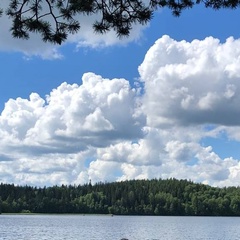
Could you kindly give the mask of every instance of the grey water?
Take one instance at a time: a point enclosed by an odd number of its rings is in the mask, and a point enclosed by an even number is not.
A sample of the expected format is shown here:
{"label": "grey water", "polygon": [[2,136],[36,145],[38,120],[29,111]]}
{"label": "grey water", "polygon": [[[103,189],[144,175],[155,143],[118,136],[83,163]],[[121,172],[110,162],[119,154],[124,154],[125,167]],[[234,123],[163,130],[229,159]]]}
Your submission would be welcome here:
{"label": "grey water", "polygon": [[96,240],[120,240],[124,238],[131,240],[239,240],[240,236],[240,218],[236,217],[179,217],[135,216],[86,215],[0,215],[0,240]]}

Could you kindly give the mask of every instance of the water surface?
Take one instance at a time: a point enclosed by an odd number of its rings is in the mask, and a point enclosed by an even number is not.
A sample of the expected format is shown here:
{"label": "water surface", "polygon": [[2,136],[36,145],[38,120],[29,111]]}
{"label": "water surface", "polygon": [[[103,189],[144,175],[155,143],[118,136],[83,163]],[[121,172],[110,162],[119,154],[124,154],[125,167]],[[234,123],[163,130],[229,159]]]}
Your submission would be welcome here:
{"label": "water surface", "polygon": [[240,232],[240,218],[234,217],[168,217],[134,216],[125,216],[95,215],[8,215],[0,215],[0,239],[3,240],[96,240],[118,240],[125,238],[132,240],[219,240],[239,240]]}

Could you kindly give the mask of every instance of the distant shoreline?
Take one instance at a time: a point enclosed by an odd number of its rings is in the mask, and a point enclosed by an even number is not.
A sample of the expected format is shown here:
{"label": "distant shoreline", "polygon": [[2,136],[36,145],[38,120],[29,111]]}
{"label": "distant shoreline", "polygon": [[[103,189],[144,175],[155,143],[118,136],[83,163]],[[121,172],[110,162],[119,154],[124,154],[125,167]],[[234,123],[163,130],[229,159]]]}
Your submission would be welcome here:
{"label": "distant shoreline", "polygon": [[57,214],[104,215],[115,216],[113,215],[140,216],[240,216],[240,187],[231,187],[219,188],[197,183],[188,180],[166,179],[168,180],[156,179],[152,180],[133,180],[120,182],[106,183],[88,184],[76,186],[58,186],[39,188],[27,186],[15,186],[11,184],[0,184],[1,199],[0,200],[0,212],[11,214]]}

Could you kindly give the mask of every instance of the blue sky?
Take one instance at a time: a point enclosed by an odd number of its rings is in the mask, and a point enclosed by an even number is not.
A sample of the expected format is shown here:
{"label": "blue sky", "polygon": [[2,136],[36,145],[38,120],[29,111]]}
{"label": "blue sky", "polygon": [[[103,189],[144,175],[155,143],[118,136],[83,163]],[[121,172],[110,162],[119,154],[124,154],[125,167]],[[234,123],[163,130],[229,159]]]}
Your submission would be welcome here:
{"label": "blue sky", "polygon": [[156,178],[166,178],[171,177],[188,179],[217,186],[238,185],[240,178],[239,122],[240,54],[239,10],[225,10],[215,11],[198,6],[183,12],[179,18],[173,17],[168,10],[160,10],[147,27],[136,26],[128,39],[120,40],[111,33],[102,36],[89,34],[90,22],[86,18],[79,34],[72,36],[61,46],[54,46],[44,43],[35,35],[28,41],[12,39],[8,31],[9,19],[1,17],[0,26],[4,33],[0,39],[1,80],[0,85],[0,107],[2,112],[0,116],[0,181],[21,184],[37,185],[70,184],[80,184],[90,181],[117,181],[129,179]]}

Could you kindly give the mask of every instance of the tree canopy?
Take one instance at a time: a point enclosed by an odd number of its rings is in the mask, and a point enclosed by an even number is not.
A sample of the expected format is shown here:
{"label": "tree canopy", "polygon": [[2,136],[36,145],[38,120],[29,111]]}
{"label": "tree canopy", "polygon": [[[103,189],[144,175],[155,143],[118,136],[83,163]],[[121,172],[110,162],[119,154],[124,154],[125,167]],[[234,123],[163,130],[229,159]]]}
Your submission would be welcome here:
{"label": "tree canopy", "polygon": [[75,186],[56,186],[39,188],[27,186],[16,186],[12,184],[0,184],[0,213],[57,213],[106,214],[129,215],[166,215],[199,216],[240,216],[240,187],[230,187],[220,188],[192,182],[187,180],[167,179],[154,179],[150,180],[133,180],[121,182],[89,184]]}
{"label": "tree canopy", "polygon": [[144,25],[150,21],[155,11],[160,8],[169,8],[174,16],[179,16],[184,9],[191,8],[195,5],[204,3],[205,7],[216,9],[227,8],[232,9],[240,7],[240,0],[154,0],[72,0],[10,0],[8,8],[4,10],[0,10],[1,15],[6,14],[12,21],[12,26],[10,30],[13,37],[17,38],[28,39],[31,32],[40,33],[43,41],[50,42],[57,44],[62,44],[67,38],[68,34],[74,34],[80,30],[81,22],[78,20],[80,15],[96,15],[96,20],[93,24],[93,30],[97,33],[105,33],[110,30],[114,30],[118,37],[128,36],[135,23],[138,23]]}

